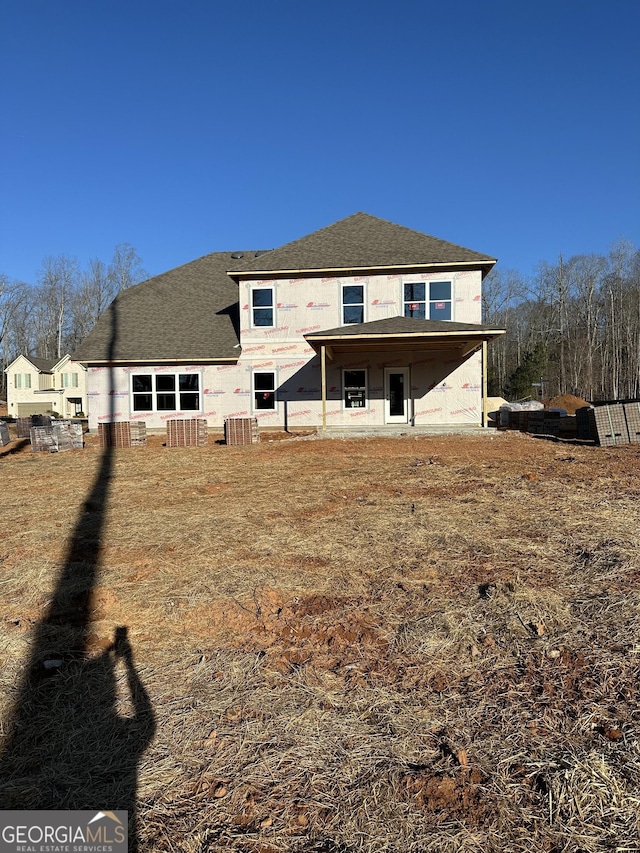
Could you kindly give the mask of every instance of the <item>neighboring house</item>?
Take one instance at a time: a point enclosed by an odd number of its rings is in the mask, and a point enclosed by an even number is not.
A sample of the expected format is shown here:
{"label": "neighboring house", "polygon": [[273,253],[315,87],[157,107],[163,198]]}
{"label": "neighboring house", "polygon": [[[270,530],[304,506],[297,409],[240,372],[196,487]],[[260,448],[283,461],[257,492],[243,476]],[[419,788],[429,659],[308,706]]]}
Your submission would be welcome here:
{"label": "neighboring house", "polygon": [[7,408],[9,417],[25,417],[35,414],[50,415],[53,411],[64,417],[74,417],[81,413],[86,414],[87,406],[87,369],[67,355],[57,360],[47,360],[30,356],[20,355],[9,364],[5,371],[7,375]]}
{"label": "neighboring house", "polygon": [[144,420],[150,429],[163,428],[167,419],[201,417],[217,427],[228,417],[256,417],[264,428],[288,428],[405,425],[486,425],[486,343],[505,332],[481,325],[481,285],[496,259],[359,212],[300,239],[273,250],[211,254],[122,291],[73,356],[88,367],[89,428],[102,421]]}

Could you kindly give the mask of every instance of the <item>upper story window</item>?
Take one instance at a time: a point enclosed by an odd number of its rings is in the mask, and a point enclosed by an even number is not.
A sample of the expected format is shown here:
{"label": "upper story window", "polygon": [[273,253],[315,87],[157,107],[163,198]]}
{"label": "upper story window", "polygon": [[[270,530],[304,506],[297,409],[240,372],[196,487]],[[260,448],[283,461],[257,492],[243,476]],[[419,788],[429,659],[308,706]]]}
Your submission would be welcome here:
{"label": "upper story window", "polygon": [[404,283],[404,316],[422,319],[426,319],[426,283],[419,282],[415,283]]}
{"label": "upper story window", "polygon": [[429,317],[433,320],[452,320],[452,300],[451,291],[452,287],[450,281],[429,282]]}
{"label": "upper story window", "polygon": [[78,373],[63,373],[62,380],[63,388],[78,388]]}
{"label": "upper story window", "polygon": [[359,324],[364,322],[364,285],[343,285],[342,290],[342,324]]}
{"label": "upper story window", "polygon": [[31,389],[31,374],[15,374],[14,379],[14,387],[17,389]]}
{"label": "upper story window", "polygon": [[404,316],[422,319],[441,320],[452,320],[452,285],[450,281],[404,283]]}
{"label": "upper story window", "polygon": [[274,309],[273,288],[268,287],[251,289],[251,299],[252,327],[274,327]]}
{"label": "upper story window", "polygon": [[164,373],[154,375],[146,374],[132,374],[132,411],[152,412],[152,411],[201,411],[200,378],[199,373],[178,374]]}

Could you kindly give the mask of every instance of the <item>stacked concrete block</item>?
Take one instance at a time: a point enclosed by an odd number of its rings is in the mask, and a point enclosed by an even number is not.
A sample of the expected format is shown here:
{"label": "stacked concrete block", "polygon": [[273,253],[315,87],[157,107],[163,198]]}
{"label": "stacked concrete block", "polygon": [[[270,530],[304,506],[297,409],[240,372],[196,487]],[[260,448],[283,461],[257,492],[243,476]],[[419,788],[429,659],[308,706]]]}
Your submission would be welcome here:
{"label": "stacked concrete block", "polygon": [[47,427],[51,426],[52,420],[50,416],[36,415],[31,415],[33,416],[22,418],[16,418],[16,429],[18,438],[30,438],[30,431],[32,427]]}
{"label": "stacked concrete block", "polygon": [[225,434],[225,441],[227,445],[247,445],[259,442],[258,425],[256,418],[229,418],[224,420]]}
{"label": "stacked concrete block", "polygon": [[53,421],[50,426],[32,426],[30,430],[30,437],[32,452],[61,452],[74,449],[83,449],[82,425],[68,420]]}
{"label": "stacked concrete block", "polygon": [[206,445],[208,441],[208,434],[207,421],[204,419],[195,419],[173,420],[167,421],[167,447],[200,446]]}
{"label": "stacked concrete block", "polygon": [[142,421],[133,421],[129,423],[130,431],[131,445],[132,447],[139,446],[146,446],[147,442],[146,423]]}
{"label": "stacked concrete block", "polygon": [[593,411],[591,407],[587,406],[576,410],[576,426],[577,438],[581,440],[594,440],[595,436],[592,431],[592,418],[589,414]]}
{"label": "stacked concrete block", "polygon": [[82,424],[80,422],[68,420],[61,420],[53,422],[52,427],[53,433],[56,440],[58,451],[77,449],[82,449],[84,445],[83,440]]}
{"label": "stacked concrete block", "polygon": [[614,404],[599,406],[589,411],[595,440],[602,446],[616,446],[629,443],[629,435],[624,407],[620,402]]}
{"label": "stacked concrete block", "polygon": [[624,403],[623,406],[626,420],[630,443],[640,443],[640,402],[636,401]]}

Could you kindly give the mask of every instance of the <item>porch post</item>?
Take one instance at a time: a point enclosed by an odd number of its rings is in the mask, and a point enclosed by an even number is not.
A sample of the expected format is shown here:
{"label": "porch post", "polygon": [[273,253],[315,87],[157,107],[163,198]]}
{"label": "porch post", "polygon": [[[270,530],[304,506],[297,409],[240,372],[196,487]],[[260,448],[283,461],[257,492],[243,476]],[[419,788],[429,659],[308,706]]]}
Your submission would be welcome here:
{"label": "porch post", "polygon": [[487,341],[483,339],[482,346],[482,425],[485,429],[488,425],[487,398],[487,365],[488,361],[487,356]]}
{"label": "porch post", "polygon": [[321,345],[321,387],[322,409],[322,430],[326,431],[326,349],[325,345]]}

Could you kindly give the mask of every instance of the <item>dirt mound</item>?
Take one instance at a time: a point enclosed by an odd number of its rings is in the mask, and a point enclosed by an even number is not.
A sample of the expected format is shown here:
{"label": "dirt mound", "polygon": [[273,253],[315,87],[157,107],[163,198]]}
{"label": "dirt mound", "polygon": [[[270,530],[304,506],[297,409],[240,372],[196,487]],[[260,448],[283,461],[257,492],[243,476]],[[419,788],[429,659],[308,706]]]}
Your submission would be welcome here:
{"label": "dirt mound", "polygon": [[590,405],[590,403],[579,397],[569,394],[562,394],[554,397],[545,403],[545,408],[549,409],[554,408],[562,408],[570,415],[574,415],[577,409]]}

